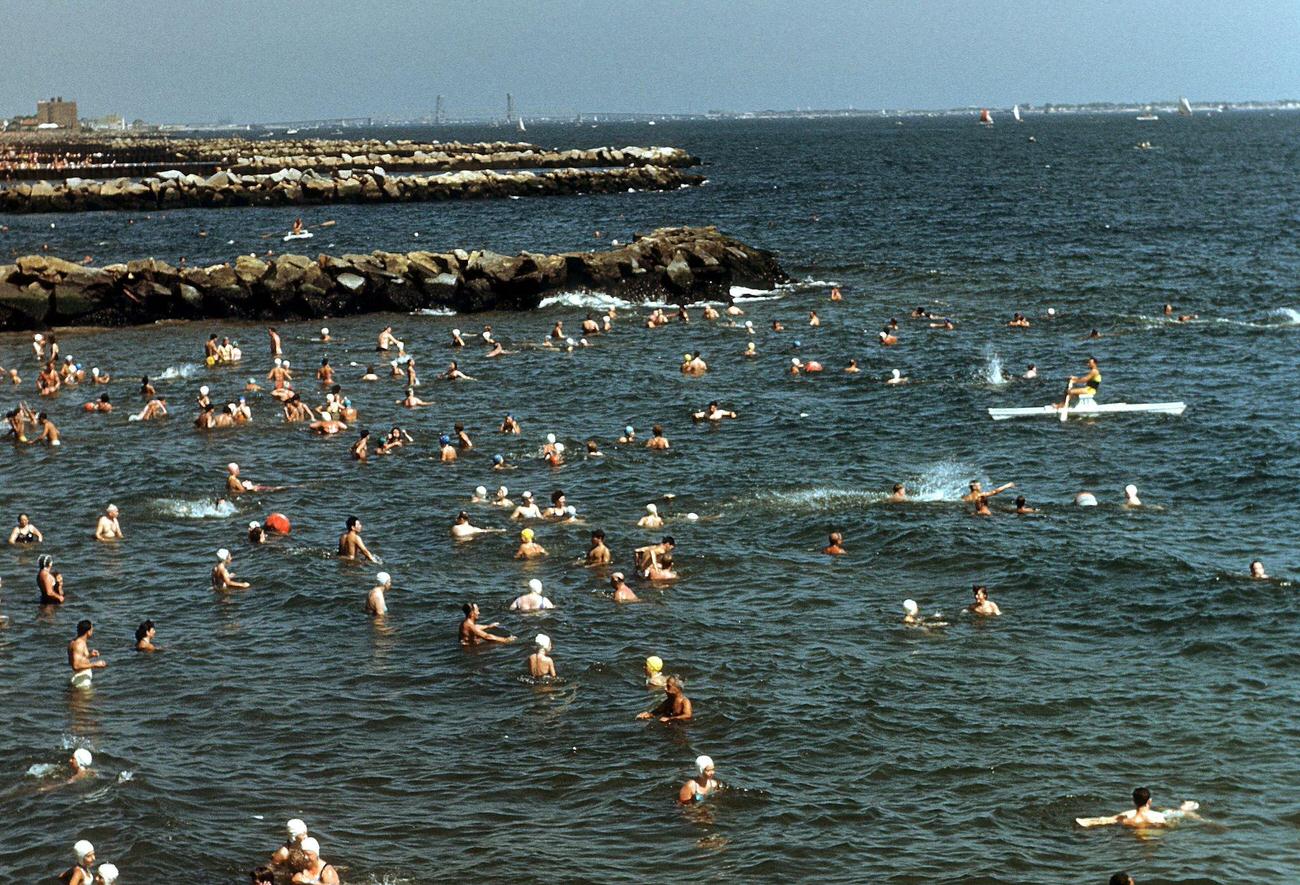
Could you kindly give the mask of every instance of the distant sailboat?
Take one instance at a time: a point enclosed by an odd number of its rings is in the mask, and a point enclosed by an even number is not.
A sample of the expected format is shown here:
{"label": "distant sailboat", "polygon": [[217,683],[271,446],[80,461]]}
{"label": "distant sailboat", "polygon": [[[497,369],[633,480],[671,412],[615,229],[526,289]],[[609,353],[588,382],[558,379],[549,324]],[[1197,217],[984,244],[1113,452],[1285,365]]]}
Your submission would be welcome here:
{"label": "distant sailboat", "polygon": [[1178,112],[1180,116],[1189,117],[1192,115],[1192,109],[1188,100],[1186,97],[1180,97],[1178,108]]}
{"label": "distant sailboat", "polygon": [[518,120],[518,131],[522,132],[526,132],[526,128],[522,116]]}
{"label": "distant sailboat", "polygon": [[980,113],[979,122],[982,125],[993,125],[993,120],[990,113],[987,109],[981,109]]}
{"label": "distant sailboat", "polygon": [[1020,113],[1019,105],[1015,104],[1013,107],[1012,113],[1015,120],[1018,123],[1022,122],[1021,111]]}
{"label": "distant sailboat", "polygon": [[1151,105],[1147,105],[1143,113],[1137,116],[1136,119],[1143,122],[1156,121],[1160,118],[1154,113]]}

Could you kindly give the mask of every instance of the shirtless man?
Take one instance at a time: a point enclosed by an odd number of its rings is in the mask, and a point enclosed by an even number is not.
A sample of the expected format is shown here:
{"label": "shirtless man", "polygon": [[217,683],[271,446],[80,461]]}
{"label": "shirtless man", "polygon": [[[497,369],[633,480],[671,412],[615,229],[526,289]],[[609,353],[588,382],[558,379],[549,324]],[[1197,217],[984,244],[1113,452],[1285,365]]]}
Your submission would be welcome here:
{"label": "shirtless man", "polygon": [[989,599],[986,587],[982,585],[974,585],[973,590],[974,602],[966,609],[972,614],[983,617],[1000,616],[1001,612],[997,604]]}
{"label": "shirtless man", "polygon": [[613,590],[613,601],[617,603],[634,603],[640,601],[634,592],[626,582],[623,572],[615,572],[610,579],[610,585]]}
{"label": "shirtless man", "polygon": [[368,454],[368,445],[370,433],[368,429],[363,429],[360,433],[359,438],[351,446],[349,451],[352,459],[363,462],[367,460]]}
{"label": "shirtless man", "polygon": [[666,697],[657,707],[650,711],[639,713],[636,718],[640,720],[647,720],[657,718],[660,722],[667,723],[675,721],[686,721],[693,718],[693,709],[691,701],[684,694],[682,683],[679,676],[669,676],[665,685]]}
{"label": "shirtless man", "polygon": [[406,387],[405,397],[401,400],[397,401],[398,404],[406,408],[417,408],[430,406],[434,404],[423,400],[415,394],[414,388]]}
{"label": "shirtless man", "polygon": [[277,358],[283,356],[281,337],[275,327],[269,327],[267,331],[270,340],[271,358]]}
{"label": "shirtless man", "polygon": [[67,649],[68,663],[73,672],[74,677],[86,672],[107,667],[107,662],[101,659],[99,651],[89,647],[88,642],[92,638],[94,630],[92,622],[88,620],[81,620],[77,625],[77,633],[76,638],[69,642]]}
{"label": "shirtless man", "polygon": [[329,385],[334,383],[334,369],[330,366],[328,358],[322,358],[320,367],[316,373],[316,377],[319,382],[324,385]]}
{"label": "shirtless man", "polygon": [[905,484],[901,483],[895,483],[892,488],[891,494],[886,499],[886,503],[903,503],[909,500],[907,494]]}
{"label": "shirtless man", "polygon": [[648,576],[664,571],[663,560],[671,561],[671,555],[675,547],[675,539],[671,536],[664,536],[659,544],[642,547],[635,550],[635,561],[642,574]]}
{"label": "shirtless man", "polygon": [[603,530],[597,529],[591,533],[590,547],[586,557],[586,565],[605,565],[612,562],[612,553],[605,543],[605,534]]}
{"label": "shirtless man", "polygon": [[310,422],[315,419],[315,414],[310,406],[303,402],[299,394],[295,393],[284,402],[282,410],[285,421],[289,423],[296,423],[305,421]]}
{"label": "shirtless man", "polygon": [[108,394],[100,394],[98,401],[91,401],[83,404],[83,410],[87,412],[100,412],[107,413],[112,412],[113,408]]}
{"label": "shirtless man", "polygon": [[738,417],[735,411],[722,410],[719,405],[718,401],[711,401],[706,409],[692,414],[694,420],[720,421],[727,418],[734,419]]}
{"label": "shirtless man", "polygon": [[702,359],[700,351],[695,351],[694,354],[687,354],[681,366],[680,373],[690,376],[699,377],[706,373],[708,369],[707,363]]}
{"label": "shirtless man", "polygon": [[652,428],[652,437],[646,442],[646,448],[656,450],[666,450],[670,448],[669,440],[664,436],[664,431],[661,425],[655,424]]}
{"label": "shirtless man", "polygon": [[376,577],[377,584],[368,592],[366,608],[368,613],[375,617],[383,617],[387,612],[387,607],[385,597],[386,592],[391,589],[391,578],[389,573],[380,571]]}
{"label": "shirtless man", "polygon": [[553,601],[545,597],[543,585],[540,580],[534,578],[528,582],[528,592],[519,596],[513,600],[509,607],[511,611],[530,612],[555,608]]}
{"label": "shirtless man", "polygon": [[232,555],[228,549],[222,548],[217,551],[218,564],[211,569],[211,578],[213,589],[219,591],[238,589],[248,589],[251,585],[250,583],[236,580],[233,573],[230,569],[233,561]]}
{"label": "shirtless man", "polygon": [[95,539],[102,541],[107,541],[124,538],[119,521],[119,512],[116,505],[110,504],[105,510],[104,514],[99,517],[95,530]]}
{"label": "shirtless man", "polygon": [[36,384],[39,395],[44,396],[52,396],[58,392],[62,383],[59,374],[54,367],[53,362],[47,362],[46,367],[37,375]]}
{"label": "shirtless man", "polygon": [[452,361],[445,372],[439,376],[440,379],[449,381],[464,380],[472,381],[476,380],[459,369],[456,361]]}
{"label": "shirtless man", "polygon": [[346,521],[346,531],[340,537],[338,543],[338,554],[340,558],[351,560],[363,558],[372,563],[380,563],[380,559],[371,553],[361,539],[362,523],[356,516],[349,516]]}
{"label": "shirtless man", "polygon": [[385,327],[378,336],[377,345],[377,350],[382,351],[388,351],[391,347],[395,347],[400,351],[404,349],[404,344],[394,336],[392,326]]}
{"label": "shirtless man", "polygon": [[502,421],[498,431],[500,433],[517,435],[521,434],[521,426],[511,413],[507,413]]}
{"label": "shirtless man", "polygon": [[40,431],[39,435],[27,441],[34,444],[44,441],[51,446],[61,446],[61,435],[56,427],[44,411],[37,414],[35,425]]}
{"label": "shirtless man", "polygon": [[821,551],[825,554],[830,555],[843,555],[847,551],[842,547],[843,537],[841,532],[831,532],[829,535],[829,544]]}
{"label": "shirtless man", "polygon": [[1200,805],[1193,801],[1184,801],[1178,809],[1168,809],[1162,812],[1154,810],[1151,805],[1151,794],[1148,788],[1140,787],[1134,790],[1132,796],[1134,809],[1111,816],[1090,819],[1076,818],[1077,824],[1087,827],[1117,824],[1137,829],[1168,826],[1177,820],[1185,818],[1197,818],[1196,811]]}
{"label": "shirtless man", "polygon": [[982,490],[980,481],[974,480],[969,483],[969,492],[961,498],[964,503],[976,503],[980,497],[990,498],[1014,487],[1014,483],[1006,483],[992,490],[986,492]]}
{"label": "shirtless man", "polygon": [[478,623],[480,612],[478,606],[473,603],[465,603],[462,609],[465,616],[459,627],[459,639],[460,645],[468,647],[475,646],[485,643],[510,643],[515,641],[516,637],[509,635],[504,637],[488,632],[500,626],[497,621],[483,626]]}
{"label": "shirtless man", "polygon": [[166,400],[160,397],[156,397],[149,400],[140,412],[129,416],[128,421],[146,421],[167,416]]}
{"label": "shirtless man", "polygon": [[487,529],[475,526],[471,524],[469,514],[465,511],[460,511],[450,529],[450,533],[453,538],[461,539],[473,537],[483,533],[487,533],[502,530],[498,529]]}

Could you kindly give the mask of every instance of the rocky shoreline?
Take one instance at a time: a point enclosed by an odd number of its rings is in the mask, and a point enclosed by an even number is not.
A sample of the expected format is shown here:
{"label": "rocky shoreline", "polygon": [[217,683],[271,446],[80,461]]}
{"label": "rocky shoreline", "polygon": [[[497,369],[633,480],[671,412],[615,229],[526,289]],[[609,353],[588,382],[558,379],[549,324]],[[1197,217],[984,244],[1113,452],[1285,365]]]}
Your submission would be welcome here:
{"label": "rocky shoreline", "polygon": [[464,312],[535,309],[546,295],[562,291],[596,291],[635,301],[659,299],[683,303],[705,298],[729,302],[731,285],[768,289],[788,279],[772,253],[750,247],[709,227],[660,228],[621,247],[602,252],[572,252],[550,255],[527,252],[512,257],[488,251],[415,252],[311,257],[287,254],[265,259],[241,255],[235,261],[207,267],[174,267],[151,258],[93,268],[45,255],[26,256],[0,268],[0,330],[31,330],[54,326],[127,325],[178,319],[229,318],[285,320],[441,308]]}
{"label": "rocky shoreline", "polygon": [[460,171],[433,175],[390,175],[381,166],[362,171],[345,168],[323,173],[311,169],[283,168],[271,174],[247,175],[224,171],[206,177],[173,169],[139,180],[124,178],[97,180],[70,178],[60,183],[43,182],[23,183],[0,189],[0,212],[13,213],[135,210],[402,202],[620,192],[630,190],[672,190],[704,183],[703,176],[687,174],[676,168],[649,165],[614,169],[561,169],[543,172]]}

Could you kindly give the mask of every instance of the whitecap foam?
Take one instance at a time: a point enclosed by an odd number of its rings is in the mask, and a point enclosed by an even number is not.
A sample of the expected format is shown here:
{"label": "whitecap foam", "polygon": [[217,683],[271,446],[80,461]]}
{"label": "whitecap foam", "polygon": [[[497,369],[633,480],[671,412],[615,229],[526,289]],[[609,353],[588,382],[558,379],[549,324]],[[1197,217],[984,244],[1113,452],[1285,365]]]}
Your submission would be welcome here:
{"label": "whitecap foam", "polygon": [[456,315],[456,311],[448,308],[423,308],[411,312],[410,316],[452,316]]}
{"label": "whitecap foam", "polygon": [[1300,312],[1295,309],[1286,307],[1281,307],[1270,311],[1268,315],[1279,319],[1281,325],[1300,325]]}
{"label": "whitecap foam", "polygon": [[199,364],[191,363],[186,363],[179,366],[170,366],[155,378],[162,380],[189,379],[193,377],[203,368]]}
{"label": "whitecap foam", "polygon": [[234,515],[237,511],[235,505],[226,500],[209,500],[189,501],[178,499],[158,499],[153,502],[154,508],[161,514],[177,517],[193,519],[216,518],[227,518]]}
{"label": "whitecap foam", "polygon": [[565,291],[543,298],[539,304],[539,308],[545,308],[557,306],[564,307],[606,310],[610,308],[629,308],[634,306],[631,302],[600,292]]}
{"label": "whitecap foam", "polygon": [[729,294],[734,302],[751,302],[776,300],[784,296],[785,292],[778,290],[758,290],[736,285],[730,287]]}

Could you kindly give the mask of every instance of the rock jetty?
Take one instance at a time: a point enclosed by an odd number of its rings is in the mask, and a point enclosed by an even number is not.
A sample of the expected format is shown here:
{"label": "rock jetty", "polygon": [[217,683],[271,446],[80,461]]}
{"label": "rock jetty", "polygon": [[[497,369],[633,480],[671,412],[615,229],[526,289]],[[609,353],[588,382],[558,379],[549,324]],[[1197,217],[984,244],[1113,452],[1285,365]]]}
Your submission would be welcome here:
{"label": "rock jetty", "polygon": [[140,180],[125,178],[102,180],[70,178],[62,182],[20,183],[0,190],[0,212],[14,213],[113,210],[156,210],[169,208],[308,205],[348,203],[406,202],[618,192],[630,190],[670,190],[702,184],[705,179],[673,168],[649,165],[614,169],[561,169],[543,172],[460,171],[433,175],[391,175],[379,165],[360,172],[347,167],[324,173],[310,169],[284,168],[270,174],[244,175],[224,170],[207,177],[172,169]]}
{"label": "rock jetty", "polygon": [[634,301],[665,299],[681,304],[702,299],[730,301],[729,287],[769,288],[788,279],[772,253],[747,246],[712,227],[660,228],[621,247],[602,252],[571,252],[552,255],[523,252],[513,257],[484,250],[394,253],[311,257],[286,253],[267,259],[242,255],[232,262],[205,267],[175,267],[151,258],[94,268],[47,256],[26,256],[0,268],[0,331],[83,325],[125,325],[177,319],[232,318],[276,320],[318,318],[374,312],[449,308],[461,312],[535,309],[546,295],[562,291],[597,291]]}

